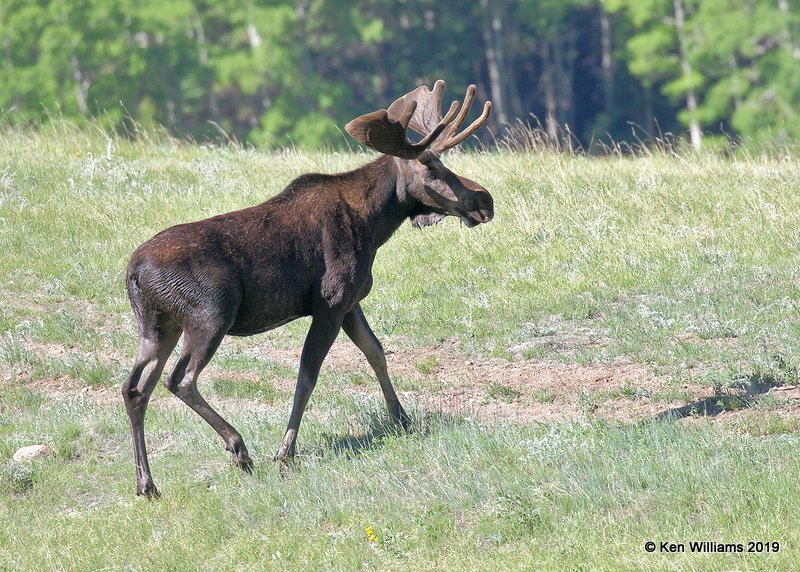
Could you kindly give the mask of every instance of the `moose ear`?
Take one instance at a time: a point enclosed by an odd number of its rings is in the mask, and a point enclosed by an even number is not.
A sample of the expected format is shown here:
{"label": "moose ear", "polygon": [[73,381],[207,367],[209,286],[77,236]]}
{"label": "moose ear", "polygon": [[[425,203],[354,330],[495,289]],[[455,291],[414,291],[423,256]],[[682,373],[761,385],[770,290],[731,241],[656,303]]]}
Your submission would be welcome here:
{"label": "moose ear", "polygon": [[420,228],[437,224],[443,220],[447,216],[444,214],[432,212],[425,213],[413,214],[410,216],[412,226],[415,228]]}

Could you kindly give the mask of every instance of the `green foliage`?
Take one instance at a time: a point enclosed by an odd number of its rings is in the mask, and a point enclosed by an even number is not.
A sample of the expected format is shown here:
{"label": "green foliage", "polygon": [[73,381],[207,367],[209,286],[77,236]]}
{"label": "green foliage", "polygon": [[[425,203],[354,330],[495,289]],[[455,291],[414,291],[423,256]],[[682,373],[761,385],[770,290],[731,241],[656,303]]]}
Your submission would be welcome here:
{"label": "green foliage", "polygon": [[[645,83],[659,86],[662,92],[676,102],[692,90],[698,95],[699,105],[695,116],[703,128],[733,132],[749,140],[763,142],[792,140],[800,136],[800,122],[793,107],[800,97],[800,82],[797,78],[799,5],[794,2],[777,2],[769,0],[683,0],[679,3],[665,0],[607,0],[610,9],[626,11],[637,31],[628,41],[628,65],[631,71]],[[681,31],[676,24],[676,7],[680,3],[685,13],[685,28]],[[692,114],[686,108],[677,115],[686,126],[690,123]],[[682,52],[679,39],[682,34],[684,45]],[[691,72],[681,67],[682,59]]]}
{"label": "green foliage", "polygon": [[30,491],[34,487],[33,473],[32,469],[28,466],[7,462],[0,464],[0,494],[7,495],[21,495]]}
{"label": "green foliage", "polygon": [[[222,132],[263,147],[344,147],[343,125],[354,116],[383,107],[405,90],[444,76],[456,95],[471,81],[479,83],[479,98],[494,99],[498,115],[527,124],[531,114],[565,124],[586,141],[609,132],[619,138],[630,138],[629,120],[647,125],[656,117],[663,128],[671,130],[676,116],[689,123],[682,99],[691,88],[698,92],[700,106],[694,114],[707,131],[734,133],[763,143],[800,137],[800,122],[793,109],[800,96],[800,82],[797,78],[800,7],[795,2],[768,0],[681,0],[687,14],[682,56],[672,0],[483,0],[466,4],[410,0],[398,4],[369,0],[274,0],[270,2],[223,0],[177,0],[166,3],[154,0],[6,0],[0,4],[0,112],[11,124],[39,123],[54,115],[81,122],[96,117],[106,126],[131,131],[163,125],[179,137],[218,138]],[[610,11],[609,53],[599,54],[600,16]],[[493,123],[493,134],[502,134],[506,126]],[[681,66],[682,57],[694,71],[687,73]],[[652,87],[666,97],[654,97]]]}

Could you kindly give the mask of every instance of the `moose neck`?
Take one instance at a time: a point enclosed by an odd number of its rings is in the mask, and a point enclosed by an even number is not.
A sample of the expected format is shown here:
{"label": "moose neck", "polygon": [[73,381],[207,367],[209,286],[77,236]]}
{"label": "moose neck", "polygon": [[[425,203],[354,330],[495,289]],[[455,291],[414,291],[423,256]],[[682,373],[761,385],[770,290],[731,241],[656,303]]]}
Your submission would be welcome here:
{"label": "moose neck", "polygon": [[360,204],[352,204],[363,216],[371,233],[371,238],[376,247],[385,243],[414,210],[417,202],[409,191],[414,182],[411,170],[404,165],[407,161],[389,156],[383,156],[355,171],[364,179],[356,192],[360,195],[352,198]]}

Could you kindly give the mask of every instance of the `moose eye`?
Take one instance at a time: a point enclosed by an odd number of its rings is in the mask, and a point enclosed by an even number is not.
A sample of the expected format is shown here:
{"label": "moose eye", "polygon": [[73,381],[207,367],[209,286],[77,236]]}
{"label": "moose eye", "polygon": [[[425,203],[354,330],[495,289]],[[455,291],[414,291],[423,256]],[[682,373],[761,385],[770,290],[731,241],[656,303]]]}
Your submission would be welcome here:
{"label": "moose eye", "polygon": [[427,166],[434,165],[440,162],[440,154],[430,149],[426,149],[417,157],[417,161]]}
{"label": "moose eye", "polygon": [[429,155],[425,157],[425,159],[420,161],[428,170],[430,172],[437,174],[441,172],[443,165],[440,160],[435,156]]}

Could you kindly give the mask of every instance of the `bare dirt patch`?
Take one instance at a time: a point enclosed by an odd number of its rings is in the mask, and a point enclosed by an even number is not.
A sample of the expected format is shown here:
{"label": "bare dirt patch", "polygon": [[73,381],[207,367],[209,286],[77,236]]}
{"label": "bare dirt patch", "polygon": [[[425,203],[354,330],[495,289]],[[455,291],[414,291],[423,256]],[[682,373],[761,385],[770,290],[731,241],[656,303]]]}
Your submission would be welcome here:
{"label": "bare dirt patch", "polygon": [[[686,404],[682,401],[653,402],[652,396],[660,392],[670,381],[655,375],[647,366],[628,362],[584,365],[560,364],[542,361],[518,359],[511,361],[495,358],[480,358],[469,356],[459,351],[451,343],[432,347],[406,347],[387,352],[388,367],[402,400],[416,403],[419,407],[457,414],[467,414],[487,421],[540,422],[568,420],[587,415],[623,420],[641,419]],[[336,342],[322,368],[336,373],[355,372],[371,375],[371,371],[365,359],[353,345],[345,342]],[[301,349],[285,350],[267,349],[263,354],[290,364],[298,364]],[[707,387],[683,385],[682,391],[702,399],[713,393]],[[378,392],[376,381],[373,386],[365,385],[351,386],[353,391]],[[294,380],[281,380],[287,390],[293,387]]]}
{"label": "bare dirt patch", "polygon": [[[668,415],[690,418],[709,415],[724,423],[746,424],[750,418],[764,415],[764,409],[751,407],[760,394],[770,391],[774,401],[768,411],[800,419],[800,390],[795,386],[734,390],[719,395],[708,385],[676,383],[672,377],[656,375],[648,366],[625,361],[580,365],[525,359],[519,356],[512,360],[470,356],[459,350],[453,342],[435,346],[423,347],[404,346],[387,352],[389,370],[402,401],[424,409],[472,417],[491,422],[545,423],[591,417],[628,422]],[[338,375],[341,380],[351,373],[354,382],[341,382],[335,389],[325,389],[324,378],[317,391],[346,391],[377,396],[381,393],[366,359],[354,345],[340,340],[332,348],[323,366],[323,375]],[[23,368],[11,377],[57,399],[81,393],[86,397],[107,403],[120,401],[117,387],[90,387],[67,375],[33,380]],[[287,371],[296,371],[302,348],[276,348],[263,344],[253,348],[260,357],[289,366],[282,374],[270,376],[269,383],[288,398],[294,390],[294,377]],[[234,380],[257,381],[261,372],[228,370],[212,361],[200,381],[204,384],[219,376]],[[219,406],[244,407],[250,410],[271,409],[280,404],[263,403],[257,399],[232,398],[210,394],[209,398]],[[28,349],[41,357],[62,357],[66,351],[62,345],[32,343]],[[120,356],[103,356],[121,367],[125,368],[125,359]],[[175,400],[156,400],[162,407],[180,406]]]}

